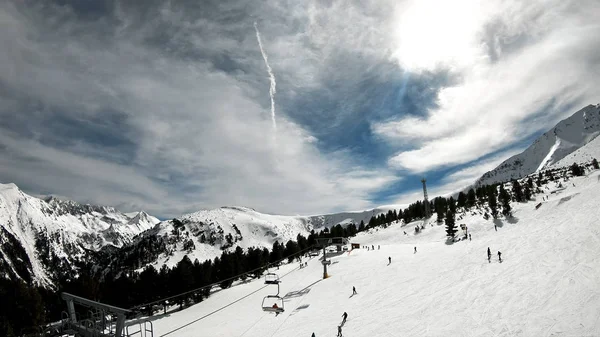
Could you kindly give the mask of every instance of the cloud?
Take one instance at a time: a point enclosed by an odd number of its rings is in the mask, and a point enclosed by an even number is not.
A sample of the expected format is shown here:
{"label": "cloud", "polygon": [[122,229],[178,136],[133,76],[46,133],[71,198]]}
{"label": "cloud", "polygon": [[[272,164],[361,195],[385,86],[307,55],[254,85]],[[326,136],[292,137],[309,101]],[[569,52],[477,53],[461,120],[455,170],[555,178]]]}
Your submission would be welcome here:
{"label": "cloud", "polygon": [[[475,18],[465,14],[458,18],[468,20],[458,32],[444,30],[456,16],[444,14],[450,18],[439,21],[425,20],[434,26],[427,31],[436,39],[450,38],[449,43],[467,55],[443,55],[452,48],[444,42],[436,59],[415,65],[417,70],[445,67],[455,74],[458,83],[439,90],[436,101],[437,105],[422,116],[404,116],[395,120],[372,123],[372,131],[391,144],[409,142],[413,148],[394,154],[389,161],[390,166],[415,172],[423,172],[465,163],[503,148],[508,145],[551,127],[559,120],[574,112],[573,107],[582,107],[595,101],[598,97],[596,89],[600,73],[600,58],[598,58],[600,25],[591,13],[600,14],[600,9],[596,2],[530,2],[526,5],[518,2],[477,2],[465,1],[461,10],[467,13],[485,13]],[[427,52],[432,45],[428,44],[411,53]],[[400,64],[410,64],[412,59],[403,60],[403,53],[398,53]],[[429,6],[430,1],[419,2],[413,6]],[[406,24],[416,24],[418,18],[414,18]],[[511,39],[517,41],[513,47],[510,43]]]}
{"label": "cloud", "polygon": [[[491,156],[486,157],[464,165],[459,169],[449,173],[442,177],[442,179],[433,186],[428,185],[428,193],[430,200],[438,196],[447,197],[462,190],[471,185],[486,172],[493,169],[512,156],[523,151],[524,147],[517,147],[507,150],[498,152]],[[393,202],[399,204],[408,204],[423,199],[423,194],[422,189],[416,189],[402,194],[396,197]]]}
{"label": "cloud", "polygon": [[[362,209],[371,207],[370,193],[398,178],[385,168],[365,168],[356,165],[351,155],[344,151],[319,152],[317,138],[284,114],[279,115],[277,145],[272,147],[269,105],[263,98],[268,84],[250,18],[245,18],[249,24],[228,35],[229,24],[236,17],[192,20],[180,8],[168,3],[148,8],[143,16],[141,10],[122,3],[115,7],[114,17],[104,17],[94,24],[83,21],[69,8],[46,6],[30,7],[6,2],[0,6],[1,26],[0,39],[5,47],[0,52],[0,117],[11,122],[0,129],[0,149],[3,163],[0,176],[35,194],[61,194],[82,201],[116,206],[126,211],[142,208],[156,215],[168,217],[205,208],[236,204],[252,207],[265,212],[289,214],[312,214],[335,210]],[[270,47],[270,60],[275,70],[285,51]],[[160,29],[168,31],[172,39],[163,42]],[[297,74],[287,70],[287,87]],[[261,34],[269,34],[269,27],[261,26]],[[284,38],[274,36],[275,46]]]}
{"label": "cloud", "polygon": [[[463,1],[450,5],[442,1],[374,1],[312,0],[305,2],[273,1],[185,1],[107,2],[102,7],[67,1],[60,5],[29,1],[0,3],[0,140],[0,155],[3,161],[0,178],[24,186],[33,193],[58,193],[82,201],[120,206],[125,211],[143,208],[162,217],[235,203],[271,213],[310,214],[371,207],[390,196],[401,176],[440,169],[450,171],[507,148],[516,141],[546,129],[576,106],[593,101],[598,81],[598,25],[593,18],[598,9],[594,1],[519,2],[515,1]],[[273,73],[277,75],[277,140],[273,143],[268,79],[253,24],[260,24],[260,33]],[[448,178],[457,184],[470,176]]]}

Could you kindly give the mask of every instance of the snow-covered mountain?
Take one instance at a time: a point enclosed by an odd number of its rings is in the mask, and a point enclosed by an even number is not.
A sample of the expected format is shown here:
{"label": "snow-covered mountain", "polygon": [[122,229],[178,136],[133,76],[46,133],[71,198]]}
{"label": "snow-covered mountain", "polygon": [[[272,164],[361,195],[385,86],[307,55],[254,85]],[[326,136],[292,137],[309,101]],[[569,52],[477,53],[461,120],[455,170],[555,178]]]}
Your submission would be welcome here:
{"label": "snow-covered mountain", "polygon": [[186,253],[192,260],[197,258],[201,261],[219,256],[226,249],[257,247],[271,248],[275,241],[285,244],[289,240],[296,240],[298,235],[308,236],[310,232],[341,225],[367,223],[372,217],[393,209],[395,205],[362,211],[310,216],[290,216],[263,214],[246,207],[222,207],[217,209],[200,211],[162,222],[144,212],[122,213],[111,207],[80,204],[76,202],[50,197],[42,199],[28,195],[13,184],[0,184],[0,276],[12,278],[18,278],[44,285],[52,285],[58,276],[75,272],[74,261],[87,261],[90,252],[109,247],[119,248],[104,251],[118,252],[125,266],[141,268],[150,263],[159,268],[165,264],[172,268]]}
{"label": "snow-covered mountain", "polygon": [[596,137],[591,141],[584,146],[580,148],[553,164],[554,167],[559,167],[572,165],[574,163],[579,163],[577,164],[586,163],[592,161],[593,159],[600,160],[600,137]]}
{"label": "snow-covered mountain", "polygon": [[[299,234],[307,237],[312,230],[318,231],[336,226],[338,223],[344,227],[350,224],[359,225],[362,220],[366,225],[372,217],[388,211],[394,209],[394,205],[363,211],[311,216],[290,216],[263,214],[247,207],[223,207],[211,210],[204,210],[182,216],[175,219],[161,222],[152,229],[141,234],[131,246],[124,250],[126,255],[138,255],[140,262],[136,263],[136,267],[140,269],[147,264],[152,264],[158,269],[165,264],[170,267],[176,265],[186,254],[192,261],[196,258],[200,261],[220,256],[223,250],[236,248],[263,247],[270,249],[275,241],[285,244],[288,240],[296,240]],[[146,252],[146,257],[139,253],[142,250]]]}
{"label": "snow-covered mountain", "polygon": [[140,233],[153,227],[160,220],[143,212],[124,214],[111,207],[84,205],[71,201],[60,200],[54,197],[42,199],[25,194],[15,184],[0,184],[0,276],[34,281],[40,284],[49,285],[53,283],[53,279],[61,273],[72,271],[73,261],[84,257],[86,250],[98,250],[106,246],[122,247]]}
{"label": "snow-covered mountain", "polygon": [[[428,227],[419,233],[402,233],[408,229],[420,224],[420,220],[403,226],[399,224],[359,233],[351,242],[378,246],[376,250],[355,249],[349,253],[330,257],[329,277],[322,280],[323,268],[318,258],[304,260],[308,266],[299,269],[297,263],[288,264],[275,271],[281,279],[279,294],[285,311],[277,314],[263,311],[261,305],[272,305],[267,296],[274,294],[273,286],[265,285],[263,278],[242,282],[233,287],[215,292],[208,298],[182,311],[177,304],[168,309],[168,314],[152,317],[154,336],[175,332],[178,337],[231,336],[270,336],[285,337],[308,336],[334,336],[338,326],[342,327],[344,336],[362,337],[387,336],[600,336],[600,295],[598,291],[600,244],[599,213],[589,211],[600,207],[600,174],[596,171],[580,177],[574,177],[561,189],[554,182],[545,184],[531,201],[513,204],[513,219],[483,219],[477,209],[467,212],[460,222],[467,225],[473,239],[447,244],[445,226]],[[341,313],[348,312],[348,320],[341,325]],[[489,263],[485,254],[489,247],[493,255]],[[359,293],[351,296],[353,286]],[[502,263],[497,255],[500,250]]]}
{"label": "snow-covered mountain", "polygon": [[[485,173],[474,185],[478,186],[518,179],[560,162],[572,153],[592,142],[600,133],[600,104],[588,106],[576,112],[571,116],[561,121],[553,128],[538,138],[534,143],[521,153],[513,156],[502,163],[494,169]],[[598,153],[588,149],[584,153]],[[597,142],[593,142],[592,147],[597,148]],[[559,165],[565,165],[564,161]],[[572,161],[567,163],[572,164]]]}

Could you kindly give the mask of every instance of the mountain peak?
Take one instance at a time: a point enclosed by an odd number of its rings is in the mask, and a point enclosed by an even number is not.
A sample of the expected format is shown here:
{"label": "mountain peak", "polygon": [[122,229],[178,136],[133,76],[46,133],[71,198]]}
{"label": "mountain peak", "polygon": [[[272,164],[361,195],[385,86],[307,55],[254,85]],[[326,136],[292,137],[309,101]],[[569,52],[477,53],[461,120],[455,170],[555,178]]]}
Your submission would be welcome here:
{"label": "mountain peak", "polygon": [[588,144],[600,134],[600,104],[584,107],[569,117],[562,120],[553,128],[540,136],[524,151],[507,159],[494,169],[485,173],[474,185],[478,186],[508,181],[521,178],[544,169],[558,162],[570,154]]}

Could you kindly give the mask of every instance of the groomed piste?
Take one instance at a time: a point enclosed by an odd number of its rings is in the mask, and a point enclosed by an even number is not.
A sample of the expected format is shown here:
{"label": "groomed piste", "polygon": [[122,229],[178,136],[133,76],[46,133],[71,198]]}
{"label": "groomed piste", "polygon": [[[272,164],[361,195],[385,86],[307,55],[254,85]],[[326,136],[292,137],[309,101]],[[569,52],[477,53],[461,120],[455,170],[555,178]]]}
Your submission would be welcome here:
{"label": "groomed piste", "polygon": [[[419,222],[403,225],[393,223],[389,227],[359,234],[350,240],[363,246],[374,245],[376,250],[356,249],[331,258],[328,279],[322,279],[323,268],[318,258],[312,258],[302,270],[294,263],[269,270],[280,277],[280,296],[284,297],[285,312],[277,314],[263,311],[261,305],[264,297],[273,293],[273,285],[265,285],[264,277],[217,292],[204,301],[189,308],[153,317],[154,336],[213,337],[221,336],[306,337],[336,336],[344,312],[349,313],[341,332],[345,337],[398,336],[600,336],[600,171],[593,171],[587,176],[573,178],[560,189],[551,184],[528,203],[513,203],[513,219],[486,220],[474,210],[457,219],[457,224],[466,224],[473,239],[446,244],[444,226],[436,223],[433,217],[417,235],[413,229]],[[487,258],[487,247],[492,251],[491,263]],[[498,260],[497,251],[502,251],[502,264]],[[356,295],[351,294],[353,285],[357,291]]]}

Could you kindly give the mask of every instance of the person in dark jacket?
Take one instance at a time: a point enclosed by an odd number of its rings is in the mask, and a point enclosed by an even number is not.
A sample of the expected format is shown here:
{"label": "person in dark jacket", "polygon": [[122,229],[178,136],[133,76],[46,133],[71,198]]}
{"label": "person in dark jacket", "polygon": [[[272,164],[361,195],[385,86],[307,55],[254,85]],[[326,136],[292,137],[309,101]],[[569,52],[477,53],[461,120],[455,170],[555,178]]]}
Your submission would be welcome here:
{"label": "person in dark jacket", "polygon": [[488,262],[492,262],[490,261],[491,257],[491,251],[489,247],[488,246],[487,252],[488,258]]}
{"label": "person in dark jacket", "polygon": [[499,262],[502,262],[501,256],[501,252],[499,250],[498,253]]}

